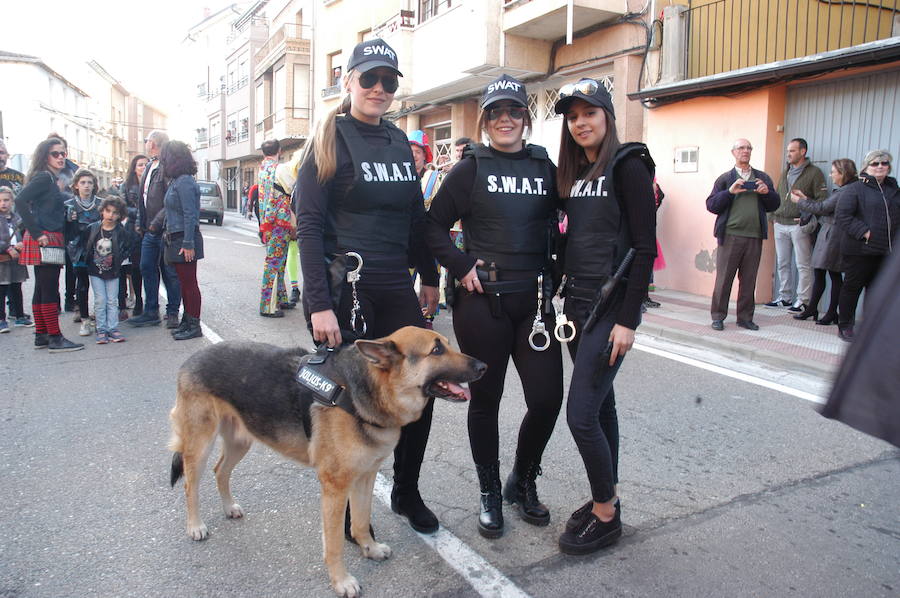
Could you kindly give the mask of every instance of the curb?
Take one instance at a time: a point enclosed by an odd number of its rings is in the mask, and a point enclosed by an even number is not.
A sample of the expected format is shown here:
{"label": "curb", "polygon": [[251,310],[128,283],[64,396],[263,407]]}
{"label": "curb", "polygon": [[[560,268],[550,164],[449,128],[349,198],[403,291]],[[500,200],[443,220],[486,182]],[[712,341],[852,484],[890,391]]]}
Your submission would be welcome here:
{"label": "curb", "polygon": [[782,370],[787,369],[818,377],[830,379],[838,372],[836,367],[814,361],[787,360],[785,355],[771,351],[751,347],[730,341],[712,338],[708,336],[701,336],[684,331],[644,321],[640,324],[637,332],[644,335],[689,346],[712,349],[727,357],[732,357],[763,364]]}

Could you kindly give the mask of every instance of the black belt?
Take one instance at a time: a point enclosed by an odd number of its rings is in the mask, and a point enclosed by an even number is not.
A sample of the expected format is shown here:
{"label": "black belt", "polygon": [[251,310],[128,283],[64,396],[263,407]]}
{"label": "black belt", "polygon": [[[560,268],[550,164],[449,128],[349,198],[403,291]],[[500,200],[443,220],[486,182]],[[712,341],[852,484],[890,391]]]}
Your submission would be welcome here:
{"label": "black belt", "polygon": [[503,294],[525,292],[534,292],[536,283],[536,276],[517,280],[495,281],[490,281],[488,272],[481,270],[476,270],[477,275],[483,289],[486,294]]}
{"label": "black belt", "polygon": [[567,279],[565,290],[565,296],[574,300],[583,301],[595,301],[598,291],[606,281],[608,277],[602,278],[583,278],[577,279],[573,278]]}

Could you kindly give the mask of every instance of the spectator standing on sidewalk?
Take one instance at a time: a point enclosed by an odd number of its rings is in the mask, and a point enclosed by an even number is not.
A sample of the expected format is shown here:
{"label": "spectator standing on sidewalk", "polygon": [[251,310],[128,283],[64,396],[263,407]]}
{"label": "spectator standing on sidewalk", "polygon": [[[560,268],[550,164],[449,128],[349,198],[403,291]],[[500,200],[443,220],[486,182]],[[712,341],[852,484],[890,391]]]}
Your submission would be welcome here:
{"label": "spectator standing on sidewalk", "polygon": [[58,253],[64,254],[64,231],[66,212],[62,193],[57,182],[57,176],[66,166],[66,152],[60,138],[49,138],[38,144],[32,157],[25,185],[16,197],[16,212],[21,216],[26,232],[23,236],[23,248],[20,254],[20,265],[33,265],[35,282],[32,303],[35,325],[35,349],[49,348],[50,353],[76,351],[84,348],[83,344],[71,342],[62,335],[59,326],[59,275],[64,258],[59,254],[53,264],[43,259],[41,247],[59,248]]}
{"label": "spectator standing on sidewalk", "polygon": [[[799,207],[789,198],[792,190],[800,190],[809,200],[822,201],[827,197],[824,173],[807,158],[808,144],[803,138],[795,138],[789,142],[786,149],[788,161],[779,181],[776,191],[781,199],[781,204],[773,214],[779,288],[777,296],[765,306],[772,307],[788,307],[788,311],[799,313],[804,311],[809,303],[812,283],[811,259],[814,235],[805,231],[800,221],[801,215]],[[796,264],[798,274],[796,282],[792,274],[792,263]]]}
{"label": "spectator standing on sidewalk", "polygon": [[868,289],[877,276],[885,260],[893,251],[893,246],[897,241],[900,228],[900,189],[895,178],[888,176],[891,171],[892,155],[886,150],[872,150],[865,156],[859,180],[846,187],[836,208],[835,218],[843,233],[841,244],[843,268],[846,274],[839,301],[838,333],[841,339],[849,342],[853,339],[855,314],[858,300],[863,289]]}
{"label": "spectator standing on sidewalk", "polygon": [[0,187],[7,187],[11,189],[14,196],[20,191],[24,184],[25,179],[24,174],[7,166],[8,161],[10,156],[4,141],[0,138]]}
{"label": "spectator standing on sidewalk", "polygon": [[[854,162],[848,159],[840,159],[832,162],[830,174],[833,182],[837,188],[828,198],[820,202],[810,200],[799,190],[792,191],[791,200],[798,204],[801,211],[815,215],[820,226],[813,252],[811,263],[813,268],[814,278],[810,303],[804,311],[793,316],[794,319],[803,320],[813,317],[817,324],[828,325],[836,323],[840,292],[843,284],[840,250],[841,231],[835,225],[834,214],[844,186],[857,180],[857,171]],[[818,305],[826,287],[826,271],[831,280],[831,297],[828,309],[823,318],[818,319]]]}
{"label": "spectator standing on sidewalk", "polygon": [[28,277],[27,268],[19,263],[19,256],[23,246],[21,242],[22,228],[21,218],[13,211],[14,195],[12,186],[0,186],[0,333],[8,333],[10,328],[6,312],[7,299],[10,307],[10,318],[15,326],[30,327],[34,325],[30,316],[24,313],[22,288],[22,284]]}
{"label": "spectator standing on sidewalk", "polygon": [[714,232],[718,245],[716,256],[716,276],[711,304],[712,329],[723,331],[734,277],[738,275],[737,325],[748,330],[758,330],[758,326],[753,321],[755,306],[755,288],[763,241],[767,236],[766,212],[772,212],[779,207],[780,197],[774,189],[771,178],[764,172],[750,167],[750,160],[753,148],[748,139],[737,139],[731,150],[736,166],[718,177],[706,202],[708,211],[717,215],[714,226]]}
{"label": "spectator standing on sidewalk", "polygon": [[144,310],[142,314],[126,321],[129,325],[137,327],[156,325],[160,324],[159,307],[159,285],[161,276],[166,289],[167,296],[166,315],[166,328],[175,329],[179,327],[178,314],[181,297],[181,290],[178,277],[174,267],[163,260],[163,236],[166,212],[164,208],[164,202],[167,189],[167,181],[159,160],[161,148],[168,140],[168,136],[160,130],[153,130],[145,140],[145,152],[151,159],[143,174],[140,185],[138,233],[142,234],[140,270],[144,285]]}

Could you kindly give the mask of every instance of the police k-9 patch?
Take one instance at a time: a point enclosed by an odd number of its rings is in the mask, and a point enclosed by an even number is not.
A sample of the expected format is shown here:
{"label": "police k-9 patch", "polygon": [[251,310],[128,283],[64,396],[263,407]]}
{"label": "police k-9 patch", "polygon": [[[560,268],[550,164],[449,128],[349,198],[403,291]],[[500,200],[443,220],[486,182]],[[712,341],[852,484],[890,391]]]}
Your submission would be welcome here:
{"label": "police k-9 patch", "polygon": [[312,392],[317,401],[334,407],[336,397],[342,388],[339,385],[314,368],[304,364],[298,371],[296,375],[297,381],[304,387]]}

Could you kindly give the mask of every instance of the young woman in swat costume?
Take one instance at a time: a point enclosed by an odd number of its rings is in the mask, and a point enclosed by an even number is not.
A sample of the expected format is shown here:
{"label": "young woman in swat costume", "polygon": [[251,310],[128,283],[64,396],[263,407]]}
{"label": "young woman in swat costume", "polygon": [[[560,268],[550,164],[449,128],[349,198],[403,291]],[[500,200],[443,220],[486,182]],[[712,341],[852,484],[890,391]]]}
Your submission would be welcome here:
{"label": "young woman in swat costume", "polygon": [[[543,147],[523,143],[524,128],[530,125],[525,85],[505,74],[488,86],[483,95],[479,125],[491,141],[489,145],[468,146],[462,160],[448,173],[428,212],[427,240],[434,255],[460,283],[453,304],[454,331],[462,351],[489,364],[486,375],[472,384],[468,418],[469,438],[481,490],[481,511],[477,527],[483,537],[500,537],[504,527],[499,466],[498,413],[510,356],[521,378],[527,410],[519,431],[515,463],[502,495],[516,505],[524,521],[536,525],[548,525],[550,512],[538,499],[535,481],[545,447],[551,435],[562,403],[562,371],[560,343],[552,337],[553,324],[542,307],[550,300],[551,277],[548,268],[548,238],[551,223],[555,225],[558,205],[554,167]],[[461,218],[465,237],[465,252],[456,248],[447,231]]]}
{"label": "young woman in swat costume", "polygon": [[[603,85],[589,78],[562,87],[554,111],[564,116],[557,175],[558,191],[564,199],[569,222],[564,269],[567,278],[565,312],[576,324],[577,336],[568,346],[574,365],[567,401],[567,421],[589,476],[592,500],[574,512],[558,542],[563,553],[586,554],[616,541],[621,535],[620,506],[616,494],[619,437],[613,381],[626,353],[631,349],[641,317],[641,304],[647,288],[655,255],[655,205],[653,183],[654,166],[645,145],[637,143],[620,144],[617,137],[612,99]],[[598,292],[631,254],[633,261],[618,286],[606,285],[606,291],[612,290],[602,308],[596,311]],[[584,325],[593,309],[594,327]]]}
{"label": "young woman in swat costume", "polygon": [[[424,326],[423,312],[433,314],[437,304],[437,270],[424,241],[424,207],[420,186],[406,134],[381,117],[389,109],[398,86],[398,61],[394,50],[379,38],[356,45],[342,83],[347,94],[341,105],[320,123],[299,170],[296,188],[301,265],[304,280],[303,307],[315,341],[334,347],[354,338],[379,338],[407,325]],[[419,420],[404,427],[395,452],[392,509],[408,518],[414,530],[431,534],[438,529],[438,520],[419,495],[418,478],[431,426],[433,399]],[[422,292],[417,300],[408,271],[408,254],[422,275]],[[347,272],[357,271],[359,278],[352,286],[346,282]]]}

